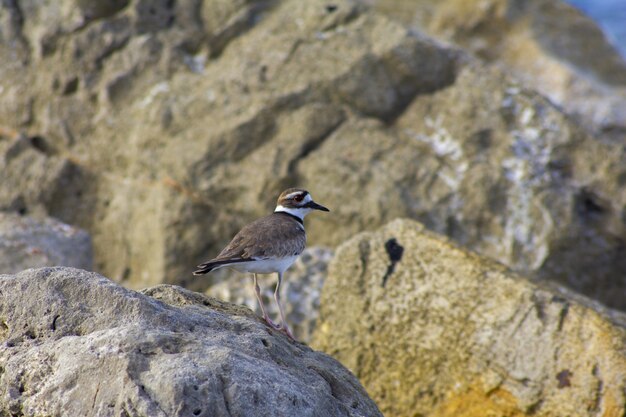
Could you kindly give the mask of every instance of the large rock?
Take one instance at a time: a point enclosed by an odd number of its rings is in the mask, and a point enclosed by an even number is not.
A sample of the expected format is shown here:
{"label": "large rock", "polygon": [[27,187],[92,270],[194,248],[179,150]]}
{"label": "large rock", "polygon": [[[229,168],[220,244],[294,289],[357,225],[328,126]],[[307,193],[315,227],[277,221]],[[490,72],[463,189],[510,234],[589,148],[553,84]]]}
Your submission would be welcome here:
{"label": "large rock", "polygon": [[[320,295],[327,272],[327,267],[333,255],[333,250],[323,247],[314,247],[306,249],[291,267],[285,272],[281,289],[284,311],[292,331],[298,340],[308,342],[312,336],[319,314]],[[208,295],[237,304],[243,304],[261,314],[254,291],[252,280],[252,274],[243,274],[232,271],[228,271],[224,280],[211,286],[207,291]],[[269,314],[275,318],[279,318],[279,311],[274,299],[274,291],[277,279],[276,274],[270,275],[258,275],[258,277],[265,306]]]}
{"label": "large rock", "polygon": [[23,216],[13,213],[0,212],[0,274],[15,273],[24,269],[46,266],[66,266],[87,269],[91,269],[93,265],[91,239],[88,233],[75,227],[63,223],[51,218],[40,220],[27,216]]}
{"label": "large rock", "polygon": [[377,8],[384,12],[433,35],[461,46],[487,61],[503,65],[531,88],[535,89],[546,95],[567,112],[579,119],[589,129],[620,142],[626,138],[626,62],[619,52],[607,39],[598,25],[574,7],[561,0],[449,0],[439,1],[425,0],[415,1],[393,0],[375,2]]}
{"label": "large rock", "polygon": [[335,246],[356,232],[375,227],[399,216],[412,217],[467,246],[533,276],[556,279],[616,307],[624,308],[626,227],[626,154],[621,143],[605,143],[590,135],[546,99],[499,71],[370,10],[357,1],[204,1],[158,2],[149,7],[141,0],[112,2],[107,8],[88,1],[67,0],[51,3],[32,2],[21,8],[11,1],[0,13],[5,41],[0,44],[0,118],[9,128],[0,130],[0,147],[9,158],[0,168],[0,196],[10,196],[9,208],[41,212],[87,229],[94,239],[95,269],[133,288],[169,281],[204,290],[212,278],[192,278],[192,266],[218,253],[243,224],[270,211],[279,192],[288,185],[303,185],[333,211],[330,216],[312,216],[306,221],[311,244]]}
{"label": "large rock", "polygon": [[[88,229],[93,234],[96,266],[108,276],[136,287],[168,280],[200,287],[207,281],[189,279],[191,267],[223,245],[249,219],[267,213],[282,188],[300,181],[296,174],[297,165],[353,112],[388,120],[397,115],[416,94],[433,91],[454,81],[454,58],[450,52],[379,15],[363,12],[363,7],[354,1],[322,2],[204,1],[158,2],[149,7],[141,0],[116,2],[106,7],[90,2],[67,0],[48,4],[33,2],[21,7],[11,2],[0,13],[6,29],[0,32],[0,76],[0,117],[11,131],[24,131],[48,152],[46,161],[70,160],[78,178],[87,178],[71,195],[81,192],[86,210],[66,210],[59,200],[21,199],[30,205],[42,205],[50,214]],[[33,180],[22,186],[19,194],[38,195],[43,185]],[[25,167],[26,178],[36,177],[37,168]],[[13,181],[0,186],[14,190]],[[17,138],[6,138],[9,147]]]}
{"label": "large rock", "polygon": [[375,232],[362,233],[340,246],[331,264],[322,295],[320,324],[315,333],[313,345],[333,355],[355,372],[386,416],[428,415],[435,416],[622,416],[626,410],[626,315],[605,310],[606,316],[558,292],[542,288],[511,272],[501,265],[461,249],[446,239],[427,231],[418,222],[397,219]]}
{"label": "large rock", "polygon": [[601,143],[590,137],[540,95],[523,87],[497,70],[472,62],[461,68],[452,86],[415,99],[396,121],[392,130],[378,121],[352,119],[344,123],[298,166],[300,174],[311,181],[305,184],[342,184],[323,189],[319,199],[334,210],[331,216],[311,216],[309,234],[313,240],[336,242],[388,219],[407,217],[419,219],[430,229],[449,236],[465,246],[498,260],[525,274],[557,280],[620,309],[626,307],[626,299],[622,296],[626,287],[626,181],[626,153],[623,146]]}
{"label": "large rock", "polygon": [[178,287],[160,286],[137,293],[123,288],[97,274],[69,268],[44,268],[0,277],[0,341],[0,361],[2,368],[0,379],[0,415],[113,416],[382,416],[355,378],[336,361],[270,329],[248,309],[224,303]]}

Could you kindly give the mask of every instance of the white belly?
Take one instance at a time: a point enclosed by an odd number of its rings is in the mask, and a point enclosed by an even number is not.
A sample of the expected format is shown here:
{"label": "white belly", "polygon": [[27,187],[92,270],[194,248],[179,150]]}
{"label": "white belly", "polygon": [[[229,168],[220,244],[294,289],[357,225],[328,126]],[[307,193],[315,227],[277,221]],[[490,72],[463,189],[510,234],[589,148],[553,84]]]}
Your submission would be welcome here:
{"label": "white belly", "polygon": [[297,256],[290,256],[283,258],[266,259],[247,262],[242,262],[229,265],[229,267],[241,272],[248,272],[264,274],[275,273],[277,272],[281,274],[293,264],[297,258]]}

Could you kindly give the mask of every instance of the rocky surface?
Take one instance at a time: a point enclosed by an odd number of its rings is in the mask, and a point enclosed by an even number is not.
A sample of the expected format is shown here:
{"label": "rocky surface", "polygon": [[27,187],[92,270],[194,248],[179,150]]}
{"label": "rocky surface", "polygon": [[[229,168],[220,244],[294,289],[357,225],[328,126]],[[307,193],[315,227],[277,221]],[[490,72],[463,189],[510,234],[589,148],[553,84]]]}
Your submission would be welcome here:
{"label": "rocky surface", "polygon": [[[612,145],[593,140],[544,98],[494,69],[469,62],[460,69],[453,85],[414,100],[395,121],[393,130],[375,120],[348,120],[300,164],[300,172],[314,184],[335,184],[324,189],[320,200],[333,209],[332,216],[312,216],[308,233],[313,240],[340,241],[385,219],[408,217],[420,220],[430,229],[449,236],[463,245],[500,261],[525,274],[557,280],[616,307],[626,307],[622,289],[626,287],[626,218],[623,214],[626,206],[626,155],[623,145]],[[360,204],[341,204],[346,201],[356,201]]]}
{"label": "rocky surface", "polygon": [[[312,247],[306,249],[291,267],[285,272],[281,289],[284,310],[290,327],[297,339],[306,342],[310,340],[319,315],[320,295],[327,272],[327,267],[333,255],[333,250],[323,247]],[[243,274],[228,270],[223,281],[211,286],[207,291],[208,295],[237,304],[244,305],[261,314],[254,292],[252,280],[252,274]],[[279,318],[279,312],[273,296],[277,278],[275,274],[258,276],[265,305],[269,314],[275,318]]]}
{"label": "rocky surface", "polygon": [[359,234],[338,248],[323,290],[321,318],[312,344],[333,355],[354,371],[386,416],[428,415],[433,416],[622,416],[626,410],[626,315],[612,312],[612,320],[591,308],[595,302],[578,303],[561,293],[542,288],[511,272],[501,265],[460,248],[448,240],[425,230],[421,224],[410,220],[396,220],[376,231]]}
{"label": "rocky surface", "polygon": [[[270,211],[280,190],[293,184],[309,188],[317,200],[331,208],[331,215],[307,218],[310,244],[334,246],[359,231],[376,227],[398,216],[414,218],[468,247],[529,275],[555,279],[615,307],[626,308],[623,292],[626,287],[626,154],[623,143],[594,135],[532,89],[498,69],[352,1],[185,1],[148,4],[139,0],[118,1],[106,7],[90,2],[67,0],[48,4],[11,2],[0,10],[0,121],[0,177],[0,207],[50,215],[89,231],[94,241],[95,269],[134,288],[166,282],[204,289],[210,281],[191,277],[192,267],[221,249],[243,224]],[[605,50],[600,48],[587,62],[598,62]],[[601,113],[604,104],[591,105]]]}
{"label": "rocky surface", "polygon": [[87,269],[91,269],[93,261],[90,236],[84,231],[50,218],[40,220],[30,217],[0,211],[0,273],[15,273],[24,269],[46,266],[55,266],[59,265]]}
{"label": "rocky surface", "polygon": [[560,0],[537,0],[521,2],[510,0],[450,0],[438,1],[424,0],[418,1],[393,0],[375,2],[376,7],[383,12],[412,26],[463,47],[486,61],[504,66],[528,86],[543,93],[567,112],[581,121],[583,125],[609,139],[621,142],[626,139],[626,62],[617,49],[608,40],[597,24],[574,7]]}
{"label": "rocky surface", "polygon": [[99,416],[339,416],[382,416],[355,378],[336,361],[269,329],[247,308],[224,303],[177,287],[164,285],[146,290],[142,294],[125,289],[97,274],[69,268],[42,268],[0,277],[0,361],[2,368],[0,379],[0,415]]}

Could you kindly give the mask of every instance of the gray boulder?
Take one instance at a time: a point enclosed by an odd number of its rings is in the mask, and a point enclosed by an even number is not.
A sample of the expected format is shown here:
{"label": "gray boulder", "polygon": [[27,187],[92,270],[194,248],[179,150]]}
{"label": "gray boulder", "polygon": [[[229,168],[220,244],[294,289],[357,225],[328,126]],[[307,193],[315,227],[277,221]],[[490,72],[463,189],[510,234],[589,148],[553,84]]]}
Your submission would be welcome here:
{"label": "gray boulder", "polygon": [[123,288],[97,274],[69,268],[43,268],[0,277],[0,361],[2,368],[0,379],[0,415],[55,416],[382,416],[353,375],[335,360],[270,329],[247,308],[224,303],[177,287],[163,285],[138,293]]}
{"label": "gray boulder", "polygon": [[45,218],[41,220],[15,213],[0,212],[0,273],[13,273],[30,268],[48,266],[66,266],[87,269],[93,268],[91,239],[88,233],[73,226],[65,224],[53,218]]}

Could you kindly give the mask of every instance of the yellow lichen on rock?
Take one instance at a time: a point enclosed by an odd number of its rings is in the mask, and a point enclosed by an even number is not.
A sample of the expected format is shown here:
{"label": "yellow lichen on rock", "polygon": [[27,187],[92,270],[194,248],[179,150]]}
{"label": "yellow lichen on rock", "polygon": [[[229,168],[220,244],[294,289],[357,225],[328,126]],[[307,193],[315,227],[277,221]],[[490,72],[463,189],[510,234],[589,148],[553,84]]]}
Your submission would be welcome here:
{"label": "yellow lichen on rock", "polygon": [[354,371],[386,416],[581,416],[620,415],[626,410],[626,359],[624,355],[626,330],[610,321],[625,323],[623,314],[607,311],[601,315],[592,301],[570,295],[558,288],[544,288],[508,270],[502,265],[458,247],[449,240],[426,230],[421,224],[410,220],[396,220],[375,232],[361,233],[341,246],[330,266],[321,301],[321,319],[312,345],[333,355]]}

